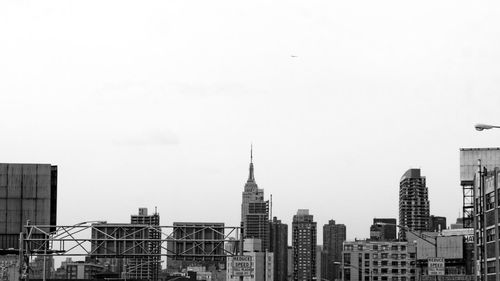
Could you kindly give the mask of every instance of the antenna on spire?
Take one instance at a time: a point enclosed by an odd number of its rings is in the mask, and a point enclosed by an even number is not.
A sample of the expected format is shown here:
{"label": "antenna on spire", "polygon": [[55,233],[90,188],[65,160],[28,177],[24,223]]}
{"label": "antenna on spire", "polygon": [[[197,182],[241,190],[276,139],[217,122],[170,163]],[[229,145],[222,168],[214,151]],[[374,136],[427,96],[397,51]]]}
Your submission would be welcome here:
{"label": "antenna on spire", "polygon": [[251,142],[251,163],[253,163],[253,145]]}
{"label": "antenna on spire", "polygon": [[269,220],[272,220],[273,219],[272,212],[272,194],[270,194],[270,216]]}

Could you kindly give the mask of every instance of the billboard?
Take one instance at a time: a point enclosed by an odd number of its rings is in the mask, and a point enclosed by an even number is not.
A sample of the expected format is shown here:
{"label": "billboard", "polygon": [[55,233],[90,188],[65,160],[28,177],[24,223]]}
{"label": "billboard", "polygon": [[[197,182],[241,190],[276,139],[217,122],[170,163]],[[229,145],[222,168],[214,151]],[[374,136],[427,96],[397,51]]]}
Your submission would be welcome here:
{"label": "billboard", "polygon": [[444,275],[445,273],[445,263],[444,258],[428,258],[428,275],[433,276],[440,275]]}
{"label": "billboard", "polygon": [[230,262],[231,272],[232,277],[250,276],[254,276],[255,266],[254,256],[235,256],[233,257],[232,257]]}

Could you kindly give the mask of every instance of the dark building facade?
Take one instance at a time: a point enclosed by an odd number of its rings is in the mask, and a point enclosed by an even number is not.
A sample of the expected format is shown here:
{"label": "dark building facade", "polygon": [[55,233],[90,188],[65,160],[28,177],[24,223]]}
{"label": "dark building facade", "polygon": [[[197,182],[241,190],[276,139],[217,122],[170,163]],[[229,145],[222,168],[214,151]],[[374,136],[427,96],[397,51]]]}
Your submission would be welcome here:
{"label": "dark building facade", "polygon": [[344,241],[346,241],[346,226],[343,224],[336,224],[334,220],[329,220],[329,223],[323,226],[323,249],[326,254],[327,261],[326,262],[326,269],[322,278],[327,279],[333,281],[341,278],[341,269],[340,264],[342,260],[342,246]]}
{"label": "dark building facade", "polygon": [[370,228],[370,241],[393,241],[397,240],[397,235],[396,226],[397,222],[395,218],[373,218],[373,224]]}
{"label": "dark building facade", "polygon": [[[407,227],[411,230],[416,231],[426,231],[429,229],[430,205],[428,198],[428,189],[426,185],[426,178],[422,176],[420,169],[410,169],[404,173],[400,180],[399,203],[399,221],[400,225]],[[400,230],[400,239],[404,240],[406,239],[406,235],[405,231]]]}
{"label": "dark building facade", "polygon": [[429,227],[428,231],[433,232],[439,232],[448,228],[447,227],[446,217],[437,216],[431,215],[429,218]]}
{"label": "dark building facade", "polygon": [[49,164],[18,164],[0,163],[0,249],[19,248],[19,234],[23,231],[23,227],[29,219],[31,225],[56,225],[57,207],[57,167]]}
{"label": "dark building facade", "polygon": [[243,238],[256,238],[261,240],[262,244],[262,251],[269,250],[269,201],[264,201],[264,193],[263,189],[259,189],[255,181],[253,161],[253,155],[251,151],[251,158],[249,170],[249,176],[244,188],[242,195],[241,224],[243,228]]}
{"label": "dark building facade", "polygon": [[270,252],[274,252],[274,281],[287,281],[288,253],[288,225],[283,223],[274,216],[273,219],[270,223]]}
{"label": "dark building facade", "polygon": [[480,274],[481,278],[477,279],[482,281],[489,280],[500,280],[500,254],[498,249],[500,248],[500,236],[499,231],[500,219],[498,214],[500,213],[500,170],[498,167],[491,170],[481,167],[481,172],[476,173],[475,182],[475,213],[474,222],[477,226],[475,233],[477,244],[474,250],[476,259],[477,270]]}
{"label": "dark building facade", "polygon": [[313,221],[313,215],[309,215],[309,210],[305,209],[299,209],[296,215],[294,215],[292,225],[292,236],[293,258],[294,269],[293,276],[293,281],[311,281],[316,278],[316,255],[317,233],[317,227],[316,222]]}

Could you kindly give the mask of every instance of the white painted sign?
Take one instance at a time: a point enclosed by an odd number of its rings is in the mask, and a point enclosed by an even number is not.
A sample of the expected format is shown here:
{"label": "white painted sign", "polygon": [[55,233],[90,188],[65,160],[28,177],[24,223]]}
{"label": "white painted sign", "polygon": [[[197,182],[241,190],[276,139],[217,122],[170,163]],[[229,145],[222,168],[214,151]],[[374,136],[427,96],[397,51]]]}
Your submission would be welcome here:
{"label": "white painted sign", "polygon": [[428,275],[436,276],[437,275],[444,275],[445,273],[445,263],[444,258],[428,258]]}
{"label": "white painted sign", "polygon": [[234,256],[232,259],[232,275],[235,276],[250,276],[254,275],[254,261],[253,256]]}

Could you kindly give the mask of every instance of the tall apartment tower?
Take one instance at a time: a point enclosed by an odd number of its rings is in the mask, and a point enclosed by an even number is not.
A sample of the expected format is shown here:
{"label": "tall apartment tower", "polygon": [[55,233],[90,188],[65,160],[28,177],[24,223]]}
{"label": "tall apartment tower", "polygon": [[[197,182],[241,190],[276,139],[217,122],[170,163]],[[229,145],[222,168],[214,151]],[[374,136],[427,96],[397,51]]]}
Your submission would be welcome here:
{"label": "tall apartment tower", "polygon": [[316,222],[313,221],[313,215],[310,215],[308,209],[299,209],[296,215],[294,215],[292,225],[292,235],[293,257],[294,266],[293,281],[311,281],[316,278],[316,255],[317,233],[317,227]]}
{"label": "tall apartment tower", "polygon": [[259,189],[255,181],[253,161],[253,154],[251,149],[251,155],[249,171],[249,176],[244,188],[242,195],[241,225],[243,228],[243,238],[256,238],[261,240],[262,244],[262,251],[269,250],[269,201],[264,201],[264,193],[263,189]]}
{"label": "tall apartment tower", "polygon": [[[428,198],[428,189],[426,185],[426,178],[422,176],[420,169],[410,169],[404,173],[400,180],[399,203],[399,221],[400,225],[407,227],[411,230],[416,231],[427,231],[429,228],[430,206]],[[400,239],[406,240],[405,231],[400,230]]]}
{"label": "tall apartment tower", "polygon": [[326,265],[326,271],[325,269],[326,276],[321,277],[327,280],[333,281],[341,278],[341,274],[340,266],[342,259],[342,246],[344,241],[346,241],[346,226],[343,224],[336,224],[334,220],[329,220],[329,222],[323,226],[323,249],[326,253],[327,260]]}
{"label": "tall apartment tower", "polygon": [[274,281],[287,281],[288,253],[288,225],[283,223],[274,216],[273,219],[270,223],[270,246],[269,251],[274,253]]}
{"label": "tall apartment tower", "polygon": [[[31,225],[56,225],[57,203],[57,167],[49,164],[20,164],[0,163],[0,249],[19,249],[19,234],[23,231],[23,227],[29,219]],[[46,233],[55,229],[44,229]],[[42,236],[45,234],[34,234]]]}
{"label": "tall apartment tower", "polygon": [[[158,255],[151,255],[146,257],[132,258],[129,263],[130,269],[127,274],[128,278],[133,278],[153,280],[157,280],[161,269],[160,261],[161,257],[161,229],[153,227],[148,232],[148,241],[146,244],[150,253],[154,253]],[[137,215],[131,215],[131,225],[137,225],[160,226],[160,217],[156,210],[154,214],[148,215],[148,208],[139,208]]]}

